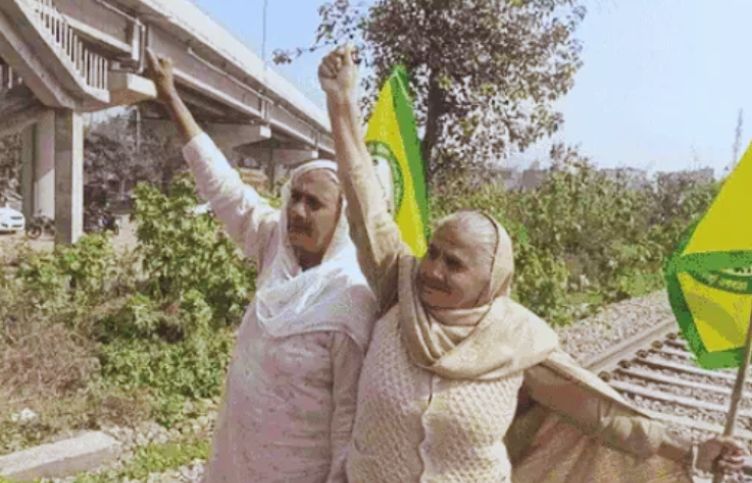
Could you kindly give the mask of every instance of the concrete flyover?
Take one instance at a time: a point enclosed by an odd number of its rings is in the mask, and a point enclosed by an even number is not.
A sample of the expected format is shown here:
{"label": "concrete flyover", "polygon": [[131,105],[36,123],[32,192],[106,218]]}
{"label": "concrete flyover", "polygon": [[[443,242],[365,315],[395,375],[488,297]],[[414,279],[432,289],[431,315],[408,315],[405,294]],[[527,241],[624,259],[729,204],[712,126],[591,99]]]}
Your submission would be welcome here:
{"label": "concrete flyover", "polygon": [[22,196],[26,216],[41,213],[56,219],[56,243],[73,243],[81,236],[83,221],[83,114],[139,102],[144,119],[166,120],[164,110],[154,102],[154,84],[144,76],[146,47],[174,60],[177,88],[197,118],[223,150],[239,152],[272,166],[280,164],[294,164],[316,156],[333,157],[333,146],[326,114],[283,78],[265,66],[261,59],[188,0],[1,0],[0,5],[0,136],[21,131],[23,140]]}

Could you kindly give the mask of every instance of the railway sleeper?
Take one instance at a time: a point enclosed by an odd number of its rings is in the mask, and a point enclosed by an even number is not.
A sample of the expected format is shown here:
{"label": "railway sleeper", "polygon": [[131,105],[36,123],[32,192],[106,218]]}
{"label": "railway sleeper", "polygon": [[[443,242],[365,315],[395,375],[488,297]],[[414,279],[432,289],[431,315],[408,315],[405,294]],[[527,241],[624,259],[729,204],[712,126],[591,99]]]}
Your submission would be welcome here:
{"label": "railway sleeper", "polygon": [[[634,367],[626,368],[620,367],[615,370],[615,373],[659,383],[669,384],[669,385],[701,390],[730,396],[732,389],[730,386],[722,385],[717,385],[685,380],[679,377],[675,377],[668,375]],[[752,397],[752,392],[746,392],[744,397]]]}
{"label": "railway sleeper", "polygon": [[[692,398],[669,393],[663,391],[645,388],[634,384],[622,381],[615,381],[611,380],[610,385],[617,390],[622,392],[655,400],[676,404],[690,408],[718,412],[724,414],[728,413],[728,406],[713,403]],[[740,409],[738,414],[743,417],[752,417],[752,410],[744,409]]]}
{"label": "railway sleeper", "polygon": [[[641,354],[632,361],[623,361],[618,365],[621,367],[631,367],[632,364],[637,363],[657,368],[665,369],[697,375],[716,379],[720,379],[734,383],[736,379],[736,374],[732,371],[713,371],[694,366],[683,364],[653,356],[650,353]],[[752,380],[748,378],[746,384],[752,384]]]}

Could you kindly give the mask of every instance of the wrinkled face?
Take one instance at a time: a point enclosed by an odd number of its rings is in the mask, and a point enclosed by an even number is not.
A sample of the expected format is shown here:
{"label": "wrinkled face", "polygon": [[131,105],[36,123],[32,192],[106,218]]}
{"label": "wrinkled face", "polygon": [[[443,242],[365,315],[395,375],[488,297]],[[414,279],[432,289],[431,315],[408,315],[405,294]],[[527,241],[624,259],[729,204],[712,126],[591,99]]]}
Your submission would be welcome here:
{"label": "wrinkled face", "polygon": [[474,307],[490,281],[492,258],[489,248],[477,242],[471,234],[458,228],[453,224],[447,223],[438,228],[431,241],[426,255],[422,260],[419,266],[417,282],[420,300],[429,307],[449,309]]}
{"label": "wrinkled face", "polygon": [[316,169],[302,174],[296,177],[292,186],[290,199],[287,205],[288,228],[288,238],[294,250],[311,255],[323,255],[333,235],[339,216],[341,202],[340,187],[324,169]]}

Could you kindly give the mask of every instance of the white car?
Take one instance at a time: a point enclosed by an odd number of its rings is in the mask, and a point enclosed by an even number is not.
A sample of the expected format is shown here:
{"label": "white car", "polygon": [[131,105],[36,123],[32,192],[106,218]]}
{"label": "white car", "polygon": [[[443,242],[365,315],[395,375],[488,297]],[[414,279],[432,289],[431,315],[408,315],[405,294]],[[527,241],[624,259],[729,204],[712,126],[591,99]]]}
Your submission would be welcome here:
{"label": "white car", "polygon": [[22,213],[6,205],[6,206],[0,208],[0,232],[7,232],[24,231],[25,227],[25,219]]}

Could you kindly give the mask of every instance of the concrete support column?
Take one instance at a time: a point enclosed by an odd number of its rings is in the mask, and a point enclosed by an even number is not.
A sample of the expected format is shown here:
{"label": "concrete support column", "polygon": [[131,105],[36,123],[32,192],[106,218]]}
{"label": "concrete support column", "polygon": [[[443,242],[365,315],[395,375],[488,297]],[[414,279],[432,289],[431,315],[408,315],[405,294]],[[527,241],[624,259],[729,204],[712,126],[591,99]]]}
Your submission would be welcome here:
{"label": "concrete support column", "polygon": [[48,111],[41,115],[37,122],[25,128],[22,132],[22,190],[23,205],[22,210],[27,219],[40,214],[54,219],[55,214],[54,147],[54,126],[55,120],[54,111]]}
{"label": "concrete support column", "polygon": [[55,140],[55,111],[49,111],[40,117],[39,121],[35,124],[34,131],[35,160],[34,165],[34,204],[35,214],[39,213],[50,218],[55,218],[55,152],[54,148]]}
{"label": "concrete support column", "polygon": [[35,125],[25,127],[21,133],[22,141],[22,159],[21,182],[22,212],[28,221],[35,214],[34,197],[34,166],[35,148],[34,137]]}
{"label": "concrete support column", "polygon": [[83,153],[84,143],[83,120],[80,114],[70,110],[57,110],[55,117],[55,134],[54,138],[55,168],[55,201],[56,243],[70,244],[76,242],[81,236],[83,232]]}

